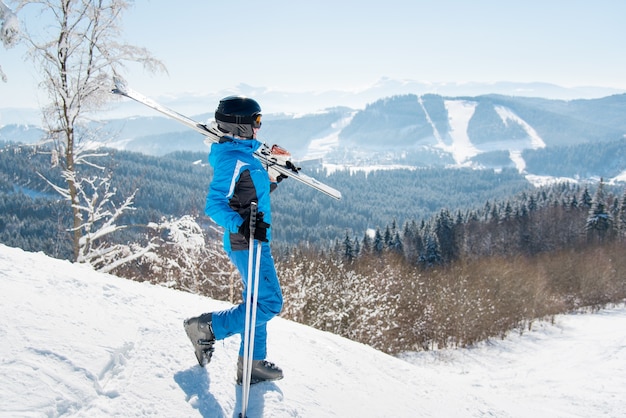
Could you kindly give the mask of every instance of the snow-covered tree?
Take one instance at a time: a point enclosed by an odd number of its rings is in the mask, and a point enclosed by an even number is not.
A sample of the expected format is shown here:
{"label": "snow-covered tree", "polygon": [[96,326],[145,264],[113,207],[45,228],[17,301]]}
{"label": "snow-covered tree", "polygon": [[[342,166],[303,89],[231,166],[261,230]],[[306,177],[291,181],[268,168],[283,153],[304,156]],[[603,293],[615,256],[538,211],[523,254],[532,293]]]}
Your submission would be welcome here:
{"label": "snow-covered tree", "polygon": [[351,261],[356,257],[353,242],[349,234],[349,231],[346,231],[346,234],[343,243],[343,258],[349,261]]}
{"label": "snow-covered tree", "polygon": [[181,288],[194,293],[198,291],[198,282],[197,277],[202,274],[202,264],[212,260],[216,261],[215,257],[207,255],[206,250],[210,247],[206,246],[203,230],[191,216],[186,215],[180,218],[170,219],[162,219],[160,223],[150,225],[153,230],[157,232],[160,239],[159,251],[154,257],[146,254],[145,260],[149,261],[151,271],[159,274],[161,282],[171,287]]}
{"label": "snow-covered tree", "polygon": [[[71,202],[74,256],[77,261],[86,255],[81,253],[81,245],[88,239],[84,234],[85,220],[81,209],[85,204],[86,194],[80,190],[83,184],[79,167],[83,164],[92,164],[90,150],[95,134],[87,126],[89,113],[99,109],[112,97],[110,91],[113,75],[119,76],[125,62],[137,62],[153,72],[165,68],[144,49],[119,42],[121,16],[131,3],[125,0],[21,0],[15,9],[17,13],[26,6],[38,8],[41,18],[28,23],[24,29],[24,39],[29,48],[29,55],[42,76],[41,87],[48,95],[50,102],[43,110],[45,126],[48,132],[48,140],[52,144],[54,159],[63,171],[66,184],[64,196]],[[45,25],[45,30],[39,30],[38,25]]]}
{"label": "snow-covered tree", "polygon": [[371,236],[370,235],[369,231],[365,231],[362,241],[360,253],[363,254],[370,254],[372,250],[373,245]]}
{"label": "snow-covered tree", "polygon": [[[135,193],[128,197],[121,204],[114,201],[117,191],[111,188],[111,175],[104,177],[95,176],[88,178],[74,179],[79,195],[80,205],[78,209],[83,222],[80,226],[81,234],[76,261],[91,265],[94,269],[104,272],[110,272],[124,264],[150,254],[158,245],[153,238],[149,243],[114,243],[109,238],[113,234],[127,227],[119,224],[120,218],[124,213],[136,209],[132,206]],[[68,190],[48,181],[52,188],[65,198],[69,200]],[[62,175],[69,175],[74,174],[65,170]]]}
{"label": "snow-covered tree", "polygon": [[[11,48],[17,43],[19,35],[19,24],[16,16],[9,7],[5,5],[3,1],[0,1],[0,40],[5,48]],[[7,78],[0,65],[0,80],[6,83]]]}
{"label": "snow-covered tree", "polygon": [[204,231],[192,216],[186,215],[180,218],[163,218],[157,223],[148,223],[145,237],[151,250],[145,251],[146,245],[142,246],[143,252],[139,256],[115,269],[113,273],[119,276],[139,281],[146,281],[219,299],[234,302],[240,293],[240,281],[236,279],[238,272],[232,266],[219,240],[207,240]]}
{"label": "snow-covered tree", "polygon": [[457,258],[458,254],[458,245],[456,241],[454,221],[452,217],[447,209],[442,209],[438,214],[435,219],[434,232],[437,238],[442,258],[444,262],[450,262]]}
{"label": "snow-covered tree", "polygon": [[434,232],[428,231],[425,236],[424,241],[424,246],[423,251],[420,255],[419,260],[420,265],[424,267],[428,268],[441,263],[442,259],[440,247],[437,237]]}
{"label": "snow-covered tree", "polygon": [[393,237],[390,247],[389,246],[390,250],[399,254],[403,254],[404,253],[404,249],[402,239],[400,235],[400,232],[396,230]]}
{"label": "snow-covered tree", "polygon": [[590,208],[592,205],[593,200],[591,197],[587,186],[586,185],[581,195],[580,204],[585,208]]}
{"label": "snow-covered tree", "polygon": [[379,254],[381,254],[385,247],[383,235],[378,227],[375,232],[375,234],[373,242],[373,249],[374,253]]}
{"label": "snow-covered tree", "polygon": [[619,203],[618,207],[616,227],[620,238],[626,238],[626,191],[625,191]]}
{"label": "snow-covered tree", "polygon": [[604,192],[604,187],[603,180],[601,179],[595,194],[592,200],[586,223],[586,231],[601,239],[602,239],[612,230],[613,222],[613,218],[608,209]]}

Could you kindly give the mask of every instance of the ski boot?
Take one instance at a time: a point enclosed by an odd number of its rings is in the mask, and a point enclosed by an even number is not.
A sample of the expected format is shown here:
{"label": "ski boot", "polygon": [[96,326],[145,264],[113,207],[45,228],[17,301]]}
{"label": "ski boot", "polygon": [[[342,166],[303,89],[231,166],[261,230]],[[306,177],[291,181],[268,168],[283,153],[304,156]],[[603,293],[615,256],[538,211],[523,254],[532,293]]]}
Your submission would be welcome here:
{"label": "ski boot", "polygon": [[214,349],[215,337],[212,328],[212,313],[205,313],[198,317],[194,317],[184,320],[184,329],[194,348],[195,354],[196,357],[200,366],[203,367],[210,362]]}
{"label": "ski boot", "polygon": [[[283,378],[283,371],[273,363],[263,360],[253,360],[251,367],[252,372],[251,375],[250,384],[254,384],[266,381],[275,381]],[[243,376],[243,357],[239,356],[237,366],[237,384],[242,386]]]}

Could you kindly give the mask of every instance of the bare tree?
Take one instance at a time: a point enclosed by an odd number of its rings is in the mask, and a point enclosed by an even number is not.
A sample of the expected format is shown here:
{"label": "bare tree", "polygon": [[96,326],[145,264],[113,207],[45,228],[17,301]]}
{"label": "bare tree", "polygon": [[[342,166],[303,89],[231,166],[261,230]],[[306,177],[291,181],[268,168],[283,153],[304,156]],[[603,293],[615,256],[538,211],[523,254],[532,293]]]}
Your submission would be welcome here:
{"label": "bare tree", "polygon": [[[222,247],[221,241],[213,239],[207,239],[205,232],[191,216],[187,215],[180,218],[163,219],[158,223],[152,223],[148,224],[147,237],[154,250],[142,254],[134,262],[121,265],[110,271],[118,276],[140,281],[148,281],[170,287],[211,297],[217,299],[235,301],[235,293],[240,290],[239,281],[235,280],[237,272],[233,267]],[[212,227],[215,233],[216,227]]]}
{"label": "bare tree", "polygon": [[[79,245],[79,253],[76,261],[91,265],[94,269],[104,272],[109,272],[124,264],[142,257],[159,246],[154,238],[143,244],[135,242],[120,244],[111,243],[108,239],[114,233],[127,227],[119,224],[120,217],[126,212],[134,209],[132,205],[135,193],[128,197],[122,203],[115,203],[114,198],[117,193],[116,189],[111,189],[111,180],[110,175],[105,177],[94,176],[81,178],[77,183],[78,187],[82,223],[81,227],[82,235]],[[57,192],[68,199],[67,190],[54,185],[52,185]],[[153,228],[150,224],[147,228]]]}
{"label": "bare tree", "polygon": [[[11,48],[17,43],[19,35],[19,27],[17,18],[10,8],[4,4],[4,2],[0,1],[0,40],[5,48]],[[0,80],[6,83],[7,78],[0,65]]]}
{"label": "bare tree", "polygon": [[[84,238],[91,232],[85,229],[86,222],[81,209],[84,205],[85,194],[81,191],[82,183],[79,167],[84,164],[94,165],[92,159],[98,154],[92,153],[94,132],[89,131],[88,125],[90,112],[100,109],[111,99],[110,90],[113,76],[119,77],[125,63],[137,62],[150,71],[165,71],[165,67],[145,49],[119,42],[121,16],[131,3],[125,0],[40,0],[32,1],[20,0],[15,9],[17,13],[24,7],[37,7],[41,17],[24,28],[24,39],[29,47],[29,54],[42,75],[41,88],[47,93],[50,103],[43,109],[44,125],[48,132],[48,141],[52,144],[54,160],[61,167],[66,184],[64,196],[71,202],[73,224],[71,228],[75,261],[86,255],[81,253],[81,245],[90,241]],[[42,21],[46,28],[37,27]]]}

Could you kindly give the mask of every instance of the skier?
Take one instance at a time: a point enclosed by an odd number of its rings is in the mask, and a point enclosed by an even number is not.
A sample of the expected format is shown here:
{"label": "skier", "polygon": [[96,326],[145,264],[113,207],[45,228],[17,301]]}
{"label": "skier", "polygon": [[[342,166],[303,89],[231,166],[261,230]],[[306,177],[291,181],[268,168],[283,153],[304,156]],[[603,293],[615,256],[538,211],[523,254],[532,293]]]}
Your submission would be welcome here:
{"label": "skier", "polygon": [[[249,239],[261,241],[260,271],[253,353],[251,383],[283,379],[283,371],[274,364],[266,360],[266,348],[267,338],[266,323],[280,312],[283,302],[282,293],[270,249],[271,227],[270,194],[281,180],[281,176],[270,178],[273,170],[266,171],[263,164],[252,154],[263,145],[255,138],[261,126],[261,108],[255,100],[240,96],[230,96],[221,100],[215,112],[215,118],[218,129],[225,134],[219,142],[211,145],[209,161],[214,170],[214,176],[207,195],[205,213],[225,230],[223,240],[224,248],[232,262],[239,272],[243,283],[243,303],[228,310],[207,313],[184,320],[184,328],[194,347],[199,364],[203,366],[210,361],[215,341],[240,333],[242,338],[237,367],[237,383],[242,384],[243,366],[243,339],[246,311],[246,293],[249,287],[248,278]],[[250,206],[253,201],[257,203],[258,209],[254,235],[250,237]]]}

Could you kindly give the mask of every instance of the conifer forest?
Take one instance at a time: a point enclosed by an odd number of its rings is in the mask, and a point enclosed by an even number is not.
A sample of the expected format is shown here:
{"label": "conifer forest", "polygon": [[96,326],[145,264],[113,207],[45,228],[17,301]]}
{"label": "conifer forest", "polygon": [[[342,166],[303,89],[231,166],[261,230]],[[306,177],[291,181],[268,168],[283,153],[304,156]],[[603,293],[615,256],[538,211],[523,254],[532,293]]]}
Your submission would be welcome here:
{"label": "conifer forest", "polygon": [[[534,321],[576,309],[595,309],[625,300],[626,292],[626,196],[625,189],[600,182],[586,184],[560,183],[534,188],[514,170],[474,170],[431,168],[415,170],[391,170],[363,174],[338,171],[328,176],[318,170],[311,173],[344,192],[344,200],[337,202],[286,179],[274,194],[274,254],[286,301],[281,316],[353,339],[389,353],[467,345],[531,328]],[[240,296],[239,281],[221,248],[221,232],[203,213],[206,191],[212,175],[204,153],[180,152],[161,157],[107,149],[99,163],[111,169],[111,188],[120,196],[134,195],[134,207],[119,220],[127,226],[106,239],[146,246],[152,251],[112,270],[113,274],[139,281],[147,281],[236,303]],[[0,154],[0,243],[71,260],[68,203],[54,192],[49,183],[62,180],[50,163],[50,154],[37,147],[6,143]],[[97,168],[84,167],[85,176]],[[184,231],[182,240],[175,231]]]}

